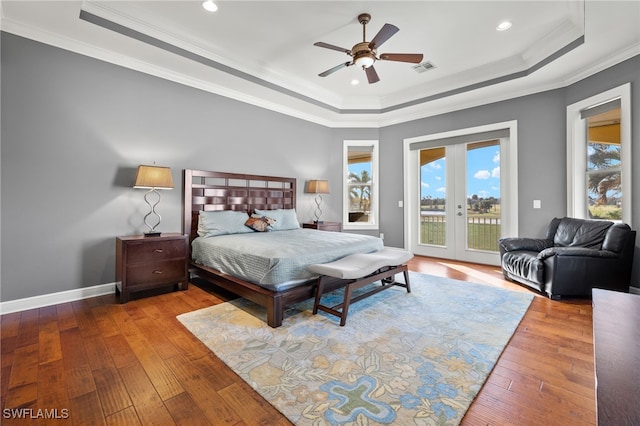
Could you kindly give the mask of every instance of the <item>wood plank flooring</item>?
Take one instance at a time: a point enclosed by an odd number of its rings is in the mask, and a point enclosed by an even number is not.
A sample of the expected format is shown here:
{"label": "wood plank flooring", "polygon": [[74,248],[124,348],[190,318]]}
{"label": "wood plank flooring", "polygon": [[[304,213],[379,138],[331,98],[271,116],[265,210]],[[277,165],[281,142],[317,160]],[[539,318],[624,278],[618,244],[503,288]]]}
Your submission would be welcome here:
{"label": "wood plank flooring", "polygon": [[[160,292],[135,299],[123,305],[110,295],[1,316],[1,424],[6,425],[58,424],[89,425],[287,425],[291,423],[230,370],[175,319],[176,315],[223,302],[233,296],[209,285],[198,284],[183,292]],[[462,422],[467,425],[595,425],[595,410],[592,337],[592,310],[590,301],[553,301],[536,296],[530,308]],[[416,256],[410,263],[410,270],[522,291],[529,291],[504,280],[499,268]]]}

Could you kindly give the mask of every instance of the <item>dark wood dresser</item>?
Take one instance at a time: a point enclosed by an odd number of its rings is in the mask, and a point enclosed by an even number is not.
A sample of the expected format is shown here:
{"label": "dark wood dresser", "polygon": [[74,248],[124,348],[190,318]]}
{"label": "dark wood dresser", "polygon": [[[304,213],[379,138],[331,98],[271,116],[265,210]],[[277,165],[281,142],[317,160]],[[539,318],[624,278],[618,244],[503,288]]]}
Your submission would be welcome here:
{"label": "dark wood dresser", "polygon": [[597,425],[608,426],[640,425],[640,295],[597,289],[592,289],[593,305],[594,360],[595,368]]}
{"label": "dark wood dresser", "polygon": [[120,296],[120,303],[126,303],[129,299],[130,293],[138,291],[167,286],[173,284],[179,284],[180,288],[184,290],[188,289],[188,235],[178,234],[163,234],[157,237],[131,236],[116,238],[116,291]]}

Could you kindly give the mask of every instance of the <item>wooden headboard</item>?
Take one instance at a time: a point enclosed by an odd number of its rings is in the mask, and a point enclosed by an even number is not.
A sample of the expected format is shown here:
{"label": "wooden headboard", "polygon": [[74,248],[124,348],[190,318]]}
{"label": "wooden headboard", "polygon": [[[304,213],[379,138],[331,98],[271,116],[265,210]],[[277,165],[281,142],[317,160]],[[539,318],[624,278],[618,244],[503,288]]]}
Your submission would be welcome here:
{"label": "wooden headboard", "polygon": [[211,211],[230,210],[245,211],[251,215],[255,209],[290,209],[296,207],[296,179],[294,178],[241,174],[220,172],[185,169],[183,173],[184,192],[183,209],[183,233],[188,233],[190,243],[197,235],[198,217],[200,210]]}

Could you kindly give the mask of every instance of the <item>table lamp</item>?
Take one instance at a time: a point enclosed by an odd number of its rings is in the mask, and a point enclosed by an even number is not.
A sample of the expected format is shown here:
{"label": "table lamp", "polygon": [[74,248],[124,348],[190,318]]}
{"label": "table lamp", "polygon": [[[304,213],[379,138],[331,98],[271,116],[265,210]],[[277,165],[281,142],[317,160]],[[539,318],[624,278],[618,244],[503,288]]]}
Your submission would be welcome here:
{"label": "table lamp", "polygon": [[314,213],[316,218],[315,223],[323,223],[320,219],[322,212],[321,208],[322,198],[321,194],[329,194],[329,185],[327,180],[310,180],[307,184],[306,192],[316,194],[315,201],[317,207]]}
{"label": "table lamp", "polygon": [[[161,223],[161,216],[154,210],[161,200],[161,196],[157,189],[173,189],[174,187],[170,167],[164,167],[144,165],[139,165],[134,185],[134,188],[150,189],[144,196],[145,201],[149,205],[150,211],[144,217],[144,223],[150,230],[144,233],[145,237],[150,237],[159,236],[162,234],[154,229]],[[157,223],[151,225],[148,221],[153,214],[157,217]],[[152,203],[148,197],[153,193],[158,198]]]}

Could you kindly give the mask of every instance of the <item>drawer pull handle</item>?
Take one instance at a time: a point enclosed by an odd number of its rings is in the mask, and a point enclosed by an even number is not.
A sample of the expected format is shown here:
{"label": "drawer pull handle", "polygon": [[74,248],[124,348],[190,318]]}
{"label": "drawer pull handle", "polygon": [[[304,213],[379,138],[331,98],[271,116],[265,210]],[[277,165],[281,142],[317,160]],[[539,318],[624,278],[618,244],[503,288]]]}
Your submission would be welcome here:
{"label": "drawer pull handle", "polygon": [[157,253],[162,253],[163,251],[163,249],[154,249],[154,252]]}
{"label": "drawer pull handle", "polygon": [[153,274],[161,274],[164,273],[160,270],[155,270],[154,269]]}

